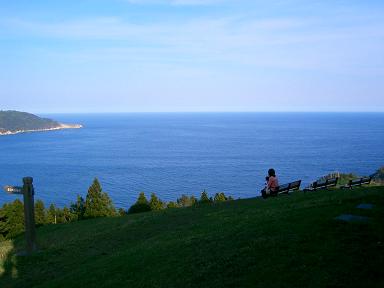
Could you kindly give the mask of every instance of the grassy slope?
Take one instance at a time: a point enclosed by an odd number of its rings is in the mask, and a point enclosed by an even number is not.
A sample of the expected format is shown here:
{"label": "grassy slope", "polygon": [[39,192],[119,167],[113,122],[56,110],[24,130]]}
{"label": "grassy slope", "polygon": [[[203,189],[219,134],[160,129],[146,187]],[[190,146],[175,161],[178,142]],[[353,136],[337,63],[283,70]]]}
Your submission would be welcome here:
{"label": "grassy slope", "polygon": [[[41,252],[29,257],[9,256],[4,265],[6,270],[0,278],[0,287],[185,287],[280,287],[289,285],[293,287],[384,287],[384,225],[384,189],[379,187],[351,190],[321,191],[304,194],[300,192],[267,200],[257,199],[240,200],[217,205],[195,208],[177,209],[133,215],[117,218],[107,218],[82,221],[70,224],[45,226],[37,230]],[[371,222],[366,224],[337,222],[334,217],[342,213],[351,213],[373,217]],[[375,209],[367,211],[356,209],[356,204],[363,203],[375,203]],[[21,239],[17,239],[15,245],[21,245]]]}

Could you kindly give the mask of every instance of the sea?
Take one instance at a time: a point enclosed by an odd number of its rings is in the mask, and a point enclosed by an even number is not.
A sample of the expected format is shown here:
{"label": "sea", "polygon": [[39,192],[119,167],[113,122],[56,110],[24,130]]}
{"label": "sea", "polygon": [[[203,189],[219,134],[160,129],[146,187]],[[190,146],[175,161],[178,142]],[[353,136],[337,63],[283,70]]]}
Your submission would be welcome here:
{"label": "sea", "polygon": [[[35,199],[42,199],[47,206],[52,203],[60,207],[67,206],[76,200],[77,195],[85,196],[94,179],[98,178],[104,191],[110,195],[116,207],[128,209],[134,202],[142,190],[149,197],[152,192],[165,201],[175,200],[183,194],[199,196],[204,189],[211,196],[220,191],[235,198],[247,198],[259,196],[259,192],[264,186],[268,168],[274,168],[281,184],[301,179],[303,188],[320,177],[332,172],[354,173],[360,175],[370,175],[384,164],[384,113],[127,113],[123,114],[62,114],[40,115],[66,123],[83,124],[83,129],[69,129],[54,131],[25,133],[0,137],[0,186],[11,185],[21,186],[23,177],[30,176],[34,179]],[[21,195],[9,195],[0,190],[0,205],[14,200]]]}

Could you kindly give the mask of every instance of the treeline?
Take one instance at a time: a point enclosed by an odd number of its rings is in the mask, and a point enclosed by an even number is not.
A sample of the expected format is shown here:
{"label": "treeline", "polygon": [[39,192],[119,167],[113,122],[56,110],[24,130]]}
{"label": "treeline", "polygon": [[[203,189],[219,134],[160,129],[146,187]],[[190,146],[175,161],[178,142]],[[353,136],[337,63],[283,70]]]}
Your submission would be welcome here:
{"label": "treeline", "polygon": [[[216,193],[213,198],[208,196],[207,192],[203,191],[199,199],[193,196],[183,195],[175,201],[165,202],[158,198],[153,192],[148,200],[143,192],[140,193],[136,202],[127,210],[122,208],[116,209],[107,193],[102,191],[102,187],[96,177],[89,188],[85,199],[78,195],[75,202],[70,204],[68,208],[65,206],[61,209],[52,204],[47,208],[41,200],[35,201],[35,218],[36,226],[64,223],[99,217],[109,217],[120,216],[128,214],[167,209],[202,205],[211,203],[228,201],[234,198],[228,197],[223,193]],[[18,199],[12,202],[4,204],[0,211],[0,240],[13,238],[24,231],[24,211],[23,203]]]}
{"label": "treeline", "polygon": [[[116,211],[110,198],[107,193],[103,192],[98,179],[95,179],[93,183],[89,188],[85,200],[80,196],[78,196],[76,202],[71,203],[69,207],[65,207],[61,209],[52,204],[47,209],[42,200],[37,200],[35,203],[35,222],[37,226],[48,224],[52,224],[65,223],[90,218],[116,215]],[[24,210],[23,203],[18,199],[13,202],[4,204],[2,208],[0,208],[0,240],[12,238],[24,231]]]}
{"label": "treeline", "polygon": [[[193,206],[197,206],[201,204],[229,201],[234,199],[230,196],[228,197],[223,193],[216,193],[214,197],[209,197],[205,189],[201,194],[200,200],[195,197],[191,196],[183,195],[175,201],[171,201],[167,203],[158,198],[155,193],[152,193],[149,200],[145,196],[144,192],[141,192],[135,204],[130,207],[127,212],[128,214],[159,210],[171,208],[177,208]],[[121,212],[125,214],[125,211]]]}

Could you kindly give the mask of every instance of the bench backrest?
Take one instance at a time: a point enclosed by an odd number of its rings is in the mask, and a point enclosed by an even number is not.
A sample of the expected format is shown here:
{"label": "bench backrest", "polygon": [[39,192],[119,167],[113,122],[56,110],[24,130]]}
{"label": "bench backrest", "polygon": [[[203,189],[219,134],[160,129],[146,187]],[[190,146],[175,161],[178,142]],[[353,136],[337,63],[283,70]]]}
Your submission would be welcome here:
{"label": "bench backrest", "polygon": [[337,177],[335,178],[327,179],[327,186],[329,187],[336,186],[339,178]]}
{"label": "bench backrest", "polygon": [[362,180],[362,184],[370,184],[370,183],[372,179],[372,177],[365,177],[361,178]]}
{"label": "bench backrest", "polygon": [[278,186],[275,193],[288,193],[289,191],[298,190],[299,190],[301,182],[301,180],[297,180],[299,181],[296,181],[289,183]]}
{"label": "bench backrest", "polygon": [[319,189],[331,187],[335,187],[337,184],[339,178],[337,177],[335,178],[327,179],[324,181],[316,181],[312,183],[311,187],[316,190],[317,189]]}
{"label": "bench backrest", "polygon": [[301,184],[301,180],[299,180],[289,183],[291,184],[290,189],[293,190],[299,190]]}
{"label": "bench backrest", "polygon": [[352,180],[349,181],[348,186],[360,186],[364,184],[370,184],[372,177],[365,177],[361,178]]}

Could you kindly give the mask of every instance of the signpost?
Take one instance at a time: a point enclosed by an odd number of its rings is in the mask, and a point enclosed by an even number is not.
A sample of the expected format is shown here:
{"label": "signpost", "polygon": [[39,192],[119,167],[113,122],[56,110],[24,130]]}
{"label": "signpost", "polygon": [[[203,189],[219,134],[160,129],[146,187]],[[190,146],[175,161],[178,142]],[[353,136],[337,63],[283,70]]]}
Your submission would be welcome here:
{"label": "signpost", "polygon": [[23,194],[24,202],[25,231],[26,241],[26,250],[27,254],[29,254],[36,250],[36,237],[35,228],[34,205],[34,196],[33,177],[23,177],[23,187],[15,186],[5,186],[4,189],[8,194]]}

